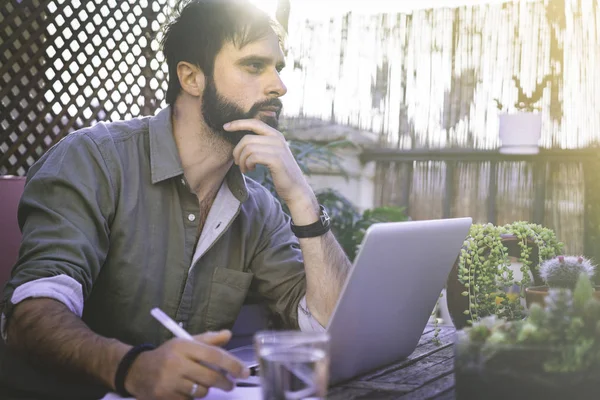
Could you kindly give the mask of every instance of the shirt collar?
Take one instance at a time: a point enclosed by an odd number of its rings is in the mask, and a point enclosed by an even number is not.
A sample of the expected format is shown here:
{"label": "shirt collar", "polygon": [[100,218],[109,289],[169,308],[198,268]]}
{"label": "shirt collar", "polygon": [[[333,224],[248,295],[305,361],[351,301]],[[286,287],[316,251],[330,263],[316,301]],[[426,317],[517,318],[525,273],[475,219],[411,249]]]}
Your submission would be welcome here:
{"label": "shirt collar", "polygon": [[152,182],[154,184],[173,177],[179,176],[183,174],[183,169],[174,138],[171,120],[171,109],[168,105],[156,115],[150,118],[149,127],[150,151],[150,155]]}
{"label": "shirt collar", "polygon": [[227,173],[226,177],[226,181],[229,188],[233,194],[239,201],[243,203],[248,197],[248,190],[246,184],[246,178],[241,172],[238,166],[234,164]]}
{"label": "shirt collar", "polygon": [[[154,116],[150,118],[149,127],[150,156],[152,183],[154,184],[175,177],[183,176],[183,169],[181,161],[174,138],[171,117],[171,107],[167,106]],[[226,181],[232,193],[240,202],[244,202],[248,196],[248,192],[244,176],[237,165],[233,165],[228,172],[226,176]]]}

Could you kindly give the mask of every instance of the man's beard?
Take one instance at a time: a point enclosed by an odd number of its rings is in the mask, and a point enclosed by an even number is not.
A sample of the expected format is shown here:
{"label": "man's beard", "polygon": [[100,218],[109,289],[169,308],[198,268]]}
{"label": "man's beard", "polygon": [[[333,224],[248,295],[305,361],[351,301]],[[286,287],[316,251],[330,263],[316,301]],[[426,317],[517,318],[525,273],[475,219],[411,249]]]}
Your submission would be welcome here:
{"label": "man's beard", "polygon": [[202,114],[206,123],[218,137],[224,139],[235,147],[246,134],[256,134],[251,131],[228,131],[224,130],[223,125],[236,120],[256,118],[261,110],[268,107],[277,107],[276,117],[260,116],[259,119],[268,125],[274,128],[278,128],[278,120],[282,105],[281,101],[277,98],[255,103],[247,113],[235,104],[226,99],[218,93],[213,78],[207,75],[206,80],[206,86],[203,94],[202,105]]}

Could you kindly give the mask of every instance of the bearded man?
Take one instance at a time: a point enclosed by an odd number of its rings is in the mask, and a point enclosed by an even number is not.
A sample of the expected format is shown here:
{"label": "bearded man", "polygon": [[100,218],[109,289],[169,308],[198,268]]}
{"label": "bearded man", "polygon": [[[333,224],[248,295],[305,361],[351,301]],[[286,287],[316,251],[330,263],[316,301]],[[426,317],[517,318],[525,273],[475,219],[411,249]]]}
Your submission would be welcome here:
{"label": "bearded man", "polygon": [[[168,105],[155,116],[95,125],[68,135],[31,167],[19,209],[19,219],[23,235],[19,258],[3,294],[0,354],[0,397],[11,399],[66,399],[99,398],[109,390],[141,399],[182,399],[204,396],[212,386],[230,391],[233,383],[225,376],[242,377],[249,375],[242,362],[221,347],[231,338],[230,330],[248,295],[260,298],[286,329],[320,330],[327,324],[349,269],[349,261],[329,229],[329,219],[305,179],[277,125],[286,88],[279,75],[284,65],[280,30],[268,16],[244,0],[194,0],[185,5],[164,33],[163,50],[169,70]],[[195,336],[196,342],[177,339],[150,317],[150,309],[159,307]],[[262,186],[244,175],[258,164],[268,167],[278,194],[291,213],[285,214],[277,200]],[[207,363],[220,368],[223,372],[207,367]]]}

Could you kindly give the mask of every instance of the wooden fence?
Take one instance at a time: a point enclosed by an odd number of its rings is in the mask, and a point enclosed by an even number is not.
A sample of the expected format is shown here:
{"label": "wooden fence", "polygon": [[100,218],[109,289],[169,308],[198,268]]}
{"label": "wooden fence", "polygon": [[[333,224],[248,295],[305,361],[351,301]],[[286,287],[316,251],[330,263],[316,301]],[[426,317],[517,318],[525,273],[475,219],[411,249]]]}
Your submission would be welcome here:
{"label": "wooden fence", "polygon": [[560,240],[566,244],[566,252],[587,255],[600,262],[600,181],[596,178],[600,167],[600,151],[594,148],[576,150],[542,150],[536,155],[503,155],[496,151],[444,149],[438,150],[410,150],[378,149],[368,150],[363,153],[362,161],[377,161],[377,188],[375,201],[377,205],[397,205],[405,207],[413,219],[441,218],[470,216],[478,223],[504,224],[520,220],[524,220],[544,225],[554,230]]}

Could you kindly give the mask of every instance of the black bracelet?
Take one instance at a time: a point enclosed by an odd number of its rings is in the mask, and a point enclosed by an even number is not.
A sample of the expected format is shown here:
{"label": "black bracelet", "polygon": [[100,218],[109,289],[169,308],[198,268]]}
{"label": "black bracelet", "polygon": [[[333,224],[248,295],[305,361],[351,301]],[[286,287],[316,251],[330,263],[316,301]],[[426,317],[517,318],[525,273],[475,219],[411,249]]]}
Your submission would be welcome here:
{"label": "black bracelet", "polygon": [[309,238],[321,236],[328,232],[331,227],[331,220],[324,206],[320,205],[320,212],[319,219],[314,223],[308,225],[302,226],[295,225],[291,219],[290,222],[291,229],[295,236],[299,238]]}
{"label": "black bracelet", "polygon": [[130,393],[126,390],[125,385],[125,380],[131,366],[137,357],[143,352],[153,350],[157,347],[153,345],[145,343],[133,347],[124,355],[119,364],[116,372],[114,382],[116,391],[120,396],[125,397],[132,397]]}

